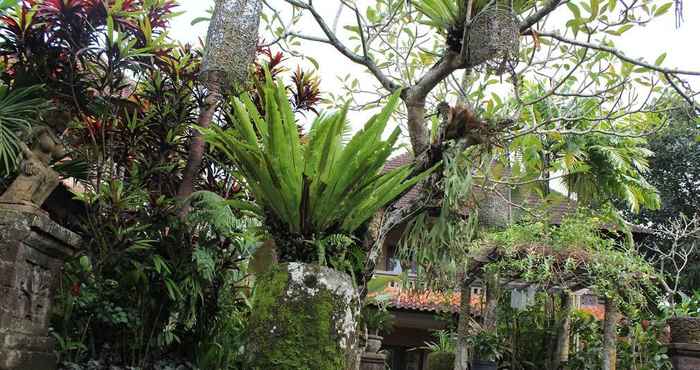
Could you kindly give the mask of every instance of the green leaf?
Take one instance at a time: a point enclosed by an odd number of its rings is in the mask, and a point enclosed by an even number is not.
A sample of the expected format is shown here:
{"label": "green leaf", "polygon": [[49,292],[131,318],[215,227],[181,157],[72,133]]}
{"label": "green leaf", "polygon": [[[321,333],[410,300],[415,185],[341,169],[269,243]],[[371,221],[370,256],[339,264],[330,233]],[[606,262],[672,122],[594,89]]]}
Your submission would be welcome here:
{"label": "green leaf", "polygon": [[314,66],[317,71],[320,67],[319,64],[315,58],[308,56],[306,56],[306,59],[310,61]]}
{"label": "green leaf", "polygon": [[664,52],[656,59],[654,63],[656,66],[660,66],[663,62],[667,56],[667,54],[668,53]]}
{"label": "green leaf", "polygon": [[576,20],[580,20],[581,18],[581,14],[580,10],[578,6],[572,2],[567,2],[566,4],[567,6],[574,16],[574,17]]}
{"label": "green leaf", "polygon": [[209,17],[197,17],[193,19],[190,24],[193,26],[199,23],[206,22],[208,22],[212,19]]}
{"label": "green leaf", "polygon": [[378,23],[376,22],[380,19],[378,17],[375,9],[371,7],[368,7],[366,11],[366,15],[368,20],[373,23]]}
{"label": "green leaf", "polygon": [[360,32],[360,30],[358,26],[353,26],[347,25],[343,28],[351,32],[359,34]]}
{"label": "green leaf", "polygon": [[672,7],[674,3],[673,2],[669,2],[667,3],[662,5],[658,8],[656,10],[654,13],[654,16],[657,17],[662,15],[668,12],[668,10]]}
{"label": "green leaf", "polygon": [[10,8],[16,5],[18,1],[19,0],[4,0],[0,1],[0,10],[2,10]]}
{"label": "green leaf", "polygon": [[600,0],[590,0],[590,11],[591,15],[589,19],[591,20],[589,21],[595,20],[599,13],[600,7]]}
{"label": "green leaf", "polygon": [[634,25],[632,24],[627,24],[620,27],[616,30],[609,30],[605,32],[607,33],[618,36],[622,35],[624,33],[634,27]]}

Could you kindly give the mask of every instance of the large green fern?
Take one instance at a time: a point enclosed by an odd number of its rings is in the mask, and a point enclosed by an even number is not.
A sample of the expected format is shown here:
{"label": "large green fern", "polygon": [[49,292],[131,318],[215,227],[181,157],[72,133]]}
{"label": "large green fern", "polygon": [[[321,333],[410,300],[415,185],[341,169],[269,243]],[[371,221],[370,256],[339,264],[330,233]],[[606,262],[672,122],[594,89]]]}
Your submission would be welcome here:
{"label": "large green fern", "polygon": [[236,127],[225,131],[218,128],[202,130],[204,138],[217,150],[221,151],[237,166],[259,205],[264,209],[267,219],[266,225],[278,242],[293,238],[306,242],[323,235],[354,232],[375,213],[427,174],[411,178],[412,167],[406,166],[384,173],[380,170],[394,149],[399,133],[398,127],[384,140],[382,136],[392,113],[399,102],[399,92],[393,94],[385,107],[345,144],[343,137],[348,130],[346,119],[347,106],[338,112],[317,117],[305,142],[300,141],[295,118],[283,85],[268,78],[264,91],[264,118],[258,111],[248,95],[233,99],[231,119]]}
{"label": "large green fern", "polygon": [[[421,22],[445,33],[452,31],[450,30],[462,29],[465,19],[468,0],[413,0],[412,3],[418,12],[427,18]],[[534,7],[536,0],[513,0],[513,10],[516,14],[520,14]],[[477,15],[491,4],[495,4],[499,2],[498,0],[473,0],[471,13],[472,17]],[[503,1],[502,2],[509,5],[509,2]]]}
{"label": "large green fern", "polygon": [[[563,182],[571,192],[576,193],[580,200],[588,202],[592,201],[596,202],[605,201],[610,198],[625,202],[633,212],[638,212],[641,206],[651,209],[656,209],[661,205],[657,190],[643,177],[649,170],[647,158],[653,154],[643,146],[645,140],[636,138],[622,138],[608,135],[596,134],[590,134],[583,136],[567,135],[559,146],[558,163],[567,175],[563,177]],[[570,160],[565,157],[574,152]]]}

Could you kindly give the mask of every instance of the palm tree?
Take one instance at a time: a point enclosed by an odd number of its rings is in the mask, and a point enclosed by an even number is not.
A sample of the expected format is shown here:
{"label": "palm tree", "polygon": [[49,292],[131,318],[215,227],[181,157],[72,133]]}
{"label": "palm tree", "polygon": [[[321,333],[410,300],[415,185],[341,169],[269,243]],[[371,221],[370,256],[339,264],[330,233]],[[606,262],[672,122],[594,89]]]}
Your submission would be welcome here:
{"label": "palm tree", "polygon": [[[595,98],[575,100],[575,106],[560,106],[555,99],[543,100],[533,105],[533,109],[523,114],[522,120],[530,125],[536,125],[540,122],[550,122],[553,128],[561,112],[565,110],[582,119],[571,126],[578,127],[575,132],[558,131],[551,134],[538,137],[534,135],[527,135],[514,141],[513,152],[521,153],[522,166],[532,175],[542,175],[546,180],[553,174],[559,176],[569,193],[574,194],[580,203],[597,206],[607,203],[619,204],[626,203],[632,212],[638,212],[642,206],[653,210],[661,206],[657,190],[644,177],[649,171],[648,158],[654,154],[645,147],[646,139],[641,135],[636,135],[640,128],[651,126],[648,121],[656,119],[652,114],[632,114],[616,120],[598,118],[606,116],[606,112]],[[527,86],[525,98],[532,98],[545,93],[541,87]],[[624,134],[611,134],[615,132]]]}

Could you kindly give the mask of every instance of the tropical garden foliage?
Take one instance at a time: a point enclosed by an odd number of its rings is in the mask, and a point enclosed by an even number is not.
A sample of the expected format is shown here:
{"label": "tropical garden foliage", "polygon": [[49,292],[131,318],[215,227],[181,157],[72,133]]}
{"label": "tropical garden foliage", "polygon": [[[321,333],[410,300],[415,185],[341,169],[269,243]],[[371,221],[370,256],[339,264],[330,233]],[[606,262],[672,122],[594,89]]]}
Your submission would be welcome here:
{"label": "tropical garden foliage", "polygon": [[[343,138],[348,129],[347,107],[337,113],[319,115],[314,121],[308,134],[300,138],[292,108],[283,85],[272,81],[269,74],[264,88],[265,118],[261,116],[249,96],[244,95],[241,100],[233,98],[235,129],[224,131],[214,128],[205,132],[205,139],[222,152],[236,165],[266,217],[265,223],[277,244],[280,261],[320,262],[326,259],[333,260],[346,251],[326,250],[328,237],[341,234],[357,241],[354,232],[382,207],[420,180],[420,175],[407,180],[412,171],[410,167],[399,168],[385,173],[379,172],[392,152],[399,134],[398,128],[384,141],[381,137],[398,100],[398,94],[394,95],[382,112],[371,118],[367,124],[346,143]],[[315,240],[323,243],[315,246],[308,243]],[[317,254],[314,248],[320,248]]]}
{"label": "tropical garden foliage", "polygon": [[[67,368],[93,359],[93,366],[123,365],[142,367],[191,363],[200,368],[216,369],[239,366],[244,340],[243,335],[248,309],[247,259],[255,249],[260,222],[257,214],[237,206],[247,198],[236,178],[227,170],[232,165],[215,156],[206,157],[195,183],[196,192],[186,201],[193,209],[184,219],[176,215],[179,204],[176,193],[187,158],[188,140],[206,92],[198,79],[202,49],[189,45],[179,45],[166,36],[175,3],[168,1],[144,2],[59,1],[23,2],[6,6],[0,21],[2,98],[1,105],[2,190],[16,174],[18,143],[30,136],[32,126],[46,125],[60,135],[68,148],[68,156],[52,166],[65,178],[70,178],[75,198],[49,209],[53,216],[85,238],[80,255],[67,263],[52,317],[52,334],[57,340],[60,360]],[[313,110],[318,98],[312,75],[298,71],[290,84],[298,111]],[[258,62],[280,72],[285,57],[261,47]],[[250,82],[249,90],[255,91],[255,81]],[[70,209],[68,218],[62,208]]]}
{"label": "tropical garden foliage", "polygon": [[[668,276],[680,245],[696,247],[697,234],[672,234],[675,220],[691,220],[698,200],[698,106],[693,89],[684,79],[699,73],[664,66],[665,52],[652,63],[627,56],[615,46],[626,32],[664,16],[675,6],[677,19],[681,19],[681,1],[549,0],[523,1],[379,0],[367,3],[340,1],[333,24],[319,11],[320,2],[295,0],[265,3],[255,61],[244,84],[222,89],[212,105],[212,88],[200,79],[205,45],[179,45],[167,32],[179,10],[175,1],[0,0],[0,192],[17,173],[21,150],[34,128],[47,126],[64,141],[68,154],[52,164],[72,196],[44,206],[54,219],[84,237],[81,253],[66,263],[50,319],[62,368],[107,367],[246,369],[256,274],[278,261],[322,265],[351,275],[363,294],[387,234],[405,226],[400,252],[431,288],[466,293],[474,279],[490,282],[483,323],[475,324],[462,304],[461,319],[426,346],[445,367],[465,368],[468,352],[513,369],[559,367],[559,339],[579,338],[565,364],[571,368],[611,369],[609,352],[617,347],[619,369],[668,369],[668,358],[659,340],[668,316],[697,315],[694,274]],[[366,70],[377,86],[355,75],[340,76],[342,88],[325,92],[316,71],[286,68],[289,60],[310,62],[318,71],[329,60],[314,59],[303,46],[317,42],[328,44],[344,58]],[[472,190],[535,195],[546,207],[525,209],[503,226],[480,225]],[[496,55],[487,68],[471,64],[475,24],[493,18],[508,21],[517,40],[491,40],[486,49]],[[587,287],[624,315],[625,325],[601,323],[569,307],[566,294]],[[512,280],[540,287],[536,303],[521,311],[509,307],[501,282]],[[549,221],[548,208],[569,198],[588,208],[554,226]],[[375,331],[390,332],[387,310],[373,310],[368,300],[364,323]],[[409,147],[412,164],[384,171],[385,162],[402,147]],[[201,136],[210,145],[197,165],[192,162],[192,144]],[[640,246],[630,235],[643,229],[630,223],[658,229]],[[410,205],[397,202],[416,185],[423,191]],[[349,119],[354,111],[371,111],[362,128]],[[193,168],[192,192],[184,197],[178,189]],[[308,34],[298,29],[306,20],[316,23],[321,34]],[[683,267],[699,260],[695,249],[683,255]],[[201,125],[201,115],[211,107],[210,125]],[[659,289],[660,282],[675,279],[674,289]]]}

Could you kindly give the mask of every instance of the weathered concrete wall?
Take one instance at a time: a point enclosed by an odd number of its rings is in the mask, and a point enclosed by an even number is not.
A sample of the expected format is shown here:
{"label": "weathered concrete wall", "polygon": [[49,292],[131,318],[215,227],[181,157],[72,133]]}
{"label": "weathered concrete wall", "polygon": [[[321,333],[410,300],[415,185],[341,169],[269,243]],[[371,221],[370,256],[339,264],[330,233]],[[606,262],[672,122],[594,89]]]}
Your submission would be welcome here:
{"label": "weathered concrete wall", "polygon": [[370,353],[364,352],[361,356],[360,370],[386,370],[386,355],[382,353]]}
{"label": "weathered concrete wall", "polygon": [[354,369],[358,366],[357,333],[357,324],[360,308],[358,295],[349,275],[324,267],[298,263],[288,263],[275,266],[267,272],[257,277],[252,305],[253,309],[249,326],[249,342],[250,368],[262,370],[273,369],[286,370],[299,369],[332,370]]}
{"label": "weathered concrete wall", "polygon": [[58,225],[42,214],[18,211],[12,207],[0,204],[0,298],[0,365],[0,369],[26,369],[47,370],[55,368],[54,341],[48,335],[48,313],[50,312],[52,296],[57,284],[64,258],[73,253],[80,240],[78,236]]}
{"label": "weathered concrete wall", "polygon": [[668,352],[675,370],[695,370],[700,369],[700,344],[684,343],[670,343]]}
{"label": "weathered concrete wall", "polygon": [[454,368],[455,356],[453,353],[441,353],[430,353],[428,356],[428,370],[451,370]]}

